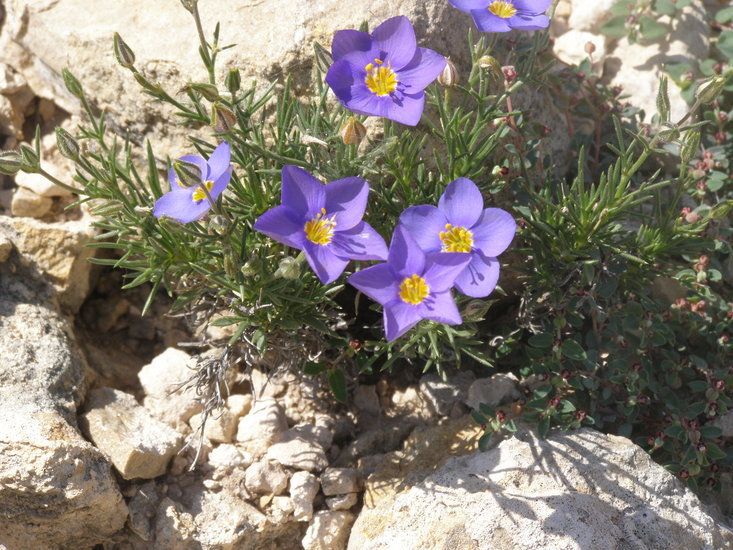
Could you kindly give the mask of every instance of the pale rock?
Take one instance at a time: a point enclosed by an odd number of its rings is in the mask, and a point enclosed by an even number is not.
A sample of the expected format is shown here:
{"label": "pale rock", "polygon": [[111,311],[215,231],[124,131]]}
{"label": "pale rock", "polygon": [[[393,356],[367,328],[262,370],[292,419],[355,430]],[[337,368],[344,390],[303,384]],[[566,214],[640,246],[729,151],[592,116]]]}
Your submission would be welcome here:
{"label": "pale rock", "polygon": [[[571,29],[554,40],[553,50],[558,59],[570,65],[577,65],[589,57],[592,61],[592,66],[595,73],[599,74],[602,69],[606,54],[605,37],[585,31]],[[592,43],[595,47],[595,51],[590,55],[585,51],[586,43]]]}
{"label": "pale rock", "polygon": [[733,437],[733,411],[729,411],[725,414],[717,417],[707,423],[706,425],[710,425],[722,429],[722,437]]}
{"label": "pale rock", "polygon": [[556,432],[541,441],[532,430],[524,428],[488,451],[451,459],[418,479],[412,479],[397,492],[372,504],[368,500],[353,528],[349,542],[350,550],[414,550],[428,548],[450,548],[454,550],[609,550],[621,548],[656,549],[678,548],[721,549],[733,546],[733,532],[687,488],[663,467],[653,462],[648,453],[627,439],[586,429],[568,433]]}
{"label": "pale rock", "polygon": [[8,259],[13,246],[11,240],[4,234],[0,232],[0,262],[4,262]]}
{"label": "pale rock", "polygon": [[192,509],[199,510],[194,517],[196,528],[195,539],[200,543],[202,548],[207,549],[235,550],[241,548],[254,548],[252,541],[257,540],[258,535],[267,525],[267,517],[250,504],[244,501],[236,494],[226,489],[216,492],[211,492],[203,488],[194,495]]}
{"label": "pale rock", "polygon": [[600,26],[608,20],[611,16],[610,8],[619,0],[595,0],[591,3],[586,0],[571,0],[570,15],[569,13],[568,24],[570,29],[582,31],[589,31],[598,33]]}
{"label": "pale rock", "polygon": [[419,387],[422,394],[437,414],[441,416],[446,416],[450,413],[454,403],[465,401],[469,387],[476,377],[471,371],[462,371],[451,376],[445,381],[438,375],[433,373],[424,375],[420,380]]}
{"label": "pale rock", "polygon": [[361,486],[361,480],[358,471],[353,468],[326,468],[320,477],[320,481],[323,493],[327,496],[341,495],[349,493],[354,493],[360,490]]}
{"label": "pale rock", "polygon": [[236,436],[236,440],[246,450],[258,458],[264,455],[270,445],[279,439],[282,433],[287,430],[287,423],[283,408],[273,399],[260,399],[255,401],[250,412],[240,419]]}
{"label": "pale rock", "polygon": [[[18,186],[29,190],[41,197],[68,197],[73,196],[71,192],[53,183],[40,174],[34,173],[18,172],[15,177],[15,181]],[[66,174],[53,165],[43,162],[43,168],[52,175],[68,185],[74,186],[73,181],[66,181]]]}
{"label": "pale rock", "polygon": [[228,396],[226,400],[226,405],[229,410],[237,419],[249,413],[252,407],[253,399],[251,394],[234,394]]}
{"label": "pale rock", "polygon": [[216,446],[209,454],[208,459],[210,465],[217,469],[227,470],[236,469],[246,469],[252,464],[253,460],[252,456],[247,453],[242,451],[232,444],[224,444]]}
{"label": "pale rock", "polygon": [[498,373],[486,378],[482,378],[478,379],[471,384],[465,403],[469,407],[474,410],[479,410],[480,404],[484,404],[491,408],[495,408],[501,405],[521,398],[521,394],[519,388],[519,381],[516,376],[511,373]]}
{"label": "pale rock", "polygon": [[[232,441],[237,429],[237,418],[227,408],[222,409],[216,409],[207,417],[204,429],[204,437],[215,443],[228,443]],[[191,429],[195,432],[200,429],[203,419],[203,413],[193,415],[189,422]]]}
{"label": "pale rock", "polygon": [[177,503],[168,497],[164,497],[159,504],[155,517],[154,536],[156,550],[197,550],[201,548],[194,538],[196,526],[193,516],[187,512]]}
{"label": "pale rock", "polygon": [[272,515],[272,520],[276,523],[284,523],[290,520],[295,508],[291,498],[286,496],[276,496],[272,498],[270,512]]}
{"label": "pale rock", "polygon": [[283,395],[287,389],[287,385],[282,376],[274,372],[266,373],[257,368],[252,368],[249,373],[249,380],[254,400],[275,398]]}
{"label": "pale rock", "polygon": [[359,458],[378,453],[393,450],[400,446],[404,440],[415,426],[415,422],[407,418],[398,417],[387,421],[381,426],[364,432],[344,447],[333,465],[338,467],[349,466]]}
{"label": "pale rock", "polygon": [[414,386],[409,386],[403,390],[395,390],[391,398],[391,401],[397,415],[403,418],[408,417],[412,417],[418,420],[431,420],[434,416],[434,411],[424,395]]}
{"label": "pale rock", "polygon": [[15,191],[12,198],[11,211],[12,215],[18,217],[41,218],[49,212],[53,203],[52,199],[40,196],[33,192],[23,187],[18,187]]}
{"label": "pale rock", "polygon": [[318,478],[309,472],[299,471],[293,474],[290,479],[289,492],[294,507],[293,516],[296,521],[310,521],[313,515],[313,503],[319,487]]}
{"label": "pale rock", "polygon": [[[354,515],[347,511],[319,511],[314,516],[302,540],[303,550],[345,550],[351,527],[354,521]],[[370,548],[366,546],[362,548]]]}
{"label": "pale rock", "polygon": [[34,264],[36,268],[47,276],[58,293],[58,299],[61,305],[73,312],[77,311],[90,292],[90,276],[92,264],[87,260],[94,255],[95,249],[84,246],[91,242],[96,232],[88,219],[84,219],[52,224],[29,218],[0,217],[0,233],[5,232],[20,253]]}
{"label": "pale rock", "polygon": [[266,494],[279,495],[286,489],[288,482],[288,474],[278,462],[267,460],[259,461],[254,463],[247,468],[245,476],[245,485],[248,491],[260,494]]}
{"label": "pale rock", "polygon": [[86,411],[81,417],[83,427],[95,445],[102,451],[109,456],[113,464],[124,479],[143,478],[152,478],[163,474],[170,460],[180,448],[182,444],[182,437],[167,425],[152,417],[131,395],[109,388],[100,388],[90,392],[86,406]]}
{"label": "pale rock", "polygon": [[358,503],[358,493],[350,493],[326,498],[326,504],[330,510],[336,511],[341,510],[349,510]]}
{"label": "pale rock", "polygon": [[[622,86],[624,94],[630,96],[629,100],[634,106],[642,108],[646,115],[645,119],[648,123],[656,110],[656,99],[659,86],[659,79],[664,73],[663,68],[665,64],[678,63],[689,63],[694,69],[700,60],[706,59],[709,51],[709,26],[704,17],[704,10],[698,0],[694,0],[691,6],[683,8],[670,24],[672,29],[669,35],[652,42],[636,43],[632,44],[625,37],[620,39],[615,49],[607,56],[604,68],[604,81],[611,86]],[[681,88],[671,84],[668,88],[670,103],[670,116],[672,121],[677,121],[688,111],[688,107],[681,95]]]}
{"label": "pale rock", "polygon": [[361,413],[365,413],[376,416],[380,415],[381,408],[375,385],[359,385],[354,392],[353,401],[354,405]]}
{"label": "pale rock", "polygon": [[284,432],[276,443],[272,444],[267,451],[266,458],[273,459],[286,466],[301,470],[316,472],[323,470],[329,463],[324,449],[319,442],[319,437],[315,426],[307,424],[302,424]]}

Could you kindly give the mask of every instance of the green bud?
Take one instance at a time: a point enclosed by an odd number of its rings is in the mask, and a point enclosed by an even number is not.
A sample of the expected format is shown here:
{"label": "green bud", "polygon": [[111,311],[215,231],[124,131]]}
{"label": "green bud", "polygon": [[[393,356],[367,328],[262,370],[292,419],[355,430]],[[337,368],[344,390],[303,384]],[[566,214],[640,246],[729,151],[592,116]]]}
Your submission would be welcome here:
{"label": "green bud", "polygon": [[193,83],[188,85],[188,89],[196,92],[203,96],[206,100],[213,102],[219,100],[219,93],[217,87],[211,84],[205,83]]}
{"label": "green bud", "polygon": [[83,89],[78,79],[65,67],[62,71],[62,76],[66,87],[69,92],[77,98],[82,99],[84,95]]}
{"label": "green bud", "polygon": [[300,262],[296,258],[290,257],[285,257],[280,261],[279,266],[274,275],[277,277],[289,280],[296,280],[300,275]]}
{"label": "green bud", "polygon": [[218,103],[214,103],[212,108],[211,119],[211,125],[215,132],[221,134],[227,133],[235,126],[237,121],[234,113],[226,107]]}
{"label": "green bud", "polygon": [[657,109],[660,115],[660,121],[665,122],[669,121],[670,107],[670,102],[668,94],[668,80],[666,76],[663,76],[660,80],[660,84],[656,100]]}
{"label": "green bud", "polygon": [[13,151],[4,151],[0,153],[0,174],[3,174],[13,176],[21,169],[22,163],[22,159],[20,153]]}
{"label": "green bud", "polygon": [[348,118],[339,130],[339,134],[345,145],[358,145],[365,138],[367,131],[364,125],[354,116]]}
{"label": "green bud", "polygon": [[201,184],[202,178],[200,167],[196,164],[180,160],[176,160],[173,164],[173,168],[179,182],[185,187],[192,187]]}
{"label": "green bud", "polygon": [[135,55],[131,48],[126,44],[116,31],[114,34],[114,54],[119,64],[123,67],[129,69],[134,69]]}
{"label": "green bud", "polygon": [[698,87],[695,93],[695,96],[698,101],[703,104],[708,104],[713,102],[721,92],[729,77],[721,75],[716,75],[702,82]]}
{"label": "green bud", "polygon": [[40,172],[40,159],[36,151],[32,148],[26,145],[21,145],[20,149],[21,163],[20,169],[25,172],[32,173]]}
{"label": "green bud", "polygon": [[681,163],[685,165],[691,161],[697,154],[698,147],[700,142],[700,131],[696,129],[686,131],[685,134],[683,144],[680,153]]}
{"label": "green bud", "polygon": [[233,95],[240,89],[241,83],[241,78],[239,69],[231,69],[227,75],[225,79],[225,84],[228,91]]}
{"label": "green bud", "polygon": [[457,71],[455,65],[451,62],[449,58],[446,58],[446,64],[443,70],[437,79],[438,83],[445,87],[450,88],[455,86],[457,82]]}
{"label": "green bud", "polygon": [[191,13],[193,13],[196,6],[198,0],[180,0],[184,8]]}
{"label": "green bud", "polygon": [[213,234],[222,235],[226,234],[231,224],[227,218],[223,216],[219,215],[214,215],[209,221],[208,226],[208,230],[209,234]]}
{"label": "green bud", "polygon": [[62,156],[75,161],[79,158],[80,150],[79,144],[69,132],[60,127],[56,127],[55,131],[56,135],[56,140],[58,149]]}
{"label": "green bud", "polygon": [[485,55],[478,59],[478,64],[481,69],[488,70],[492,72],[499,77],[503,76],[500,63],[492,56]]}

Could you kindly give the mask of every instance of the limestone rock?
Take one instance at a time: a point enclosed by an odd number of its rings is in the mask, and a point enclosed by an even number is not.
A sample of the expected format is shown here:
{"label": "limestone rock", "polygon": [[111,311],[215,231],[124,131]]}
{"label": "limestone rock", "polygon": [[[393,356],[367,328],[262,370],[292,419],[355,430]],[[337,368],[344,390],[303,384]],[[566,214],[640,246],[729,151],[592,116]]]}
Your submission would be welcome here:
{"label": "limestone rock", "polygon": [[358,503],[358,493],[350,493],[326,498],[326,503],[329,509],[334,511],[343,510],[349,510]]}
{"label": "limestone rock", "polygon": [[[32,173],[18,172],[15,177],[15,181],[18,186],[29,190],[41,197],[67,197],[72,196],[71,192],[53,183],[38,173]],[[60,170],[44,162],[43,166],[45,170],[63,181],[63,177]]]}
{"label": "limestone rock", "polygon": [[293,514],[295,521],[310,521],[313,515],[313,502],[319,487],[318,479],[313,474],[304,471],[294,472],[290,480],[289,493],[294,506]]}
{"label": "limestone rock", "polygon": [[284,465],[301,470],[316,472],[323,470],[329,463],[324,448],[319,444],[318,435],[314,431],[307,429],[312,425],[299,425],[283,433],[277,443],[272,444],[267,451],[266,457],[275,460]]}
{"label": "limestone rock", "polygon": [[208,455],[208,460],[210,465],[217,469],[230,470],[237,468],[245,469],[249,467],[253,461],[252,456],[247,453],[243,452],[234,445],[230,444],[223,444],[214,448]]}
{"label": "limestone rock", "polygon": [[424,375],[420,380],[420,391],[438,415],[442,416],[446,416],[450,413],[454,403],[465,401],[469,386],[475,378],[472,372],[468,371],[462,371],[450,377],[447,381],[442,380],[440,376],[432,373]]}
{"label": "limestone rock", "polygon": [[247,414],[251,410],[253,401],[251,394],[234,394],[227,397],[226,401],[226,405],[229,410],[237,419]]}
{"label": "limestone rock", "polygon": [[128,394],[109,388],[101,388],[92,391],[89,396],[85,412],[82,416],[82,426],[96,446],[108,455],[116,468],[124,479],[157,477],[165,472],[168,462],[182,445],[182,437],[167,425],[155,419]]}
{"label": "limestone rock", "polygon": [[714,418],[712,421],[708,422],[708,424],[719,428],[722,430],[722,437],[733,437],[733,411],[728,411],[725,415]]}
{"label": "limestone rock", "polygon": [[237,495],[225,489],[218,492],[213,492],[202,490],[196,494],[192,509],[199,510],[194,517],[196,528],[195,538],[204,549],[222,549],[253,548],[258,533],[265,528],[266,517],[253,506],[243,500]]}
{"label": "limestone rock", "polygon": [[304,550],[345,550],[351,526],[354,521],[354,517],[350,512],[344,511],[319,511],[314,516],[302,541]]}
{"label": "limestone rock", "polygon": [[722,525],[678,479],[651,460],[647,453],[627,439],[586,429],[570,433],[556,433],[540,441],[533,432],[525,429],[488,451],[451,459],[433,473],[382,500],[373,508],[365,508],[354,525],[349,542],[349,549],[369,548],[373,550],[440,548],[480,550],[544,550],[642,548],[729,548],[733,543],[733,531]]}
{"label": "limestone rock", "polygon": [[[553,50],[558,59],[570,65],[577,65],[587,58],[591,58],[594,71],[597,73],[601,72],[606,53],[605,38],[604,36],[581,30],[571,29],[554,40]],[[595,49],[591,57],[584,49],[587,43],[592,43]]]}
{"label": "limestone rock", "polygon": [[159,504],[155,518],[155,549],[166,550],[197,550],[201,547],[194,538],[196,527],[193,516],[168,497],[164,497]]}
{"label": "limestone rock", "polygon": [[257,462],[248,467],[245,476],[245,483],[247,490],[254,493],[278,495],[284,491],[288,483],[288,477],[287,473],[279,463],[269,460]]}
{"label": "limestone rock", "polygon": [[40,196],[30,190],[23,187],[20,187],[14,192],[11,205],[11,212],[13,216],[19,217],[40,218],[49,212],[52,206],[52,199]]}
{"label": "limestone rock", "polygon": [[8,259],[13,246],[11,240],[4,234],[0,233],[0,262],[4,262]]}
{"label": "limestone rock", "polygon": [[519,380],[512,373],[498,373],[488,378],[481,378],[472,383],[468,392],[466,403],[471,409],[478,410],[481,403],[483,403],[492,408],[495,408],[502,404],[519,399],[521,395],[518,388]]}
{"label": "limestone rock", "polygon": [[570,12],[568,20],[569,28],[574,30],[598,32],[601,25],[611,17],[610,9],[618,0],[596,0],[589,2],[582,0],[571,0]]}
{"label": "limestone rock", "polygon": [[236,437],[237,442],[241,443],[243,448],[258,458],[264,455],[271,443],[278,440],[280,436],[288,427],[283,408],[273,399],[258,399],[248,414],[242,417],[239,421]]}
{"label": "limestone rock", "polygon": [[136,492],[128,502],[129,516],[129,524],[132,531],[145,541],[149,542],[153,540],[155,535],[154,525],[151,520],[155,515],[157,509],[161,498],[157,490],[155,482],[150,481],[137,488]]}
{"label": "limestone rock", "polygon": [[320,477],[320,480],[323,493],[327,496],[340,495],[357,492],[360,488],[361,479],[357,470],[353,468],[326,468]]}
{"label": "limestone rock", "polygon": [[[215,443],[228,443],[232,441],[237,429],[237,419],[227,408],[222,409],[215,409],[207,419],[204,428],[204,437]],[[193,431],[197,431],[200,427],[203,419],[203,414],[197,414],[190,418],[189,423]]]}

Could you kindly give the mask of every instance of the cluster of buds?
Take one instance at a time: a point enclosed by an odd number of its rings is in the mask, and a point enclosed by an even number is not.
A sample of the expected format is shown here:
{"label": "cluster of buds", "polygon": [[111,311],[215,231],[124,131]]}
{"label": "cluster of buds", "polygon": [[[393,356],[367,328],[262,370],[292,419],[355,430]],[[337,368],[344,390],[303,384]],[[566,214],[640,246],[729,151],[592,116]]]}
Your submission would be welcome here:
{"label": "cluster of buds", "polygon": [[696,223],[702,219],[700,215],[693,211],[688,207],[683,207],[680,212],[680,217],[684,222],[692,224]]}
{"label": "cluster of buds", "polygon": [[705,300],[701,300],[693,302],[684,298],[677,298],[671,308],[682,312],[685,311],[689,311],[697,314],[703,317],[705,316],[704,308],[705,308],[707,304]]}
{"label": "cluster of buds", "polygon": [[657,431],[654,436],[650,435],[647,439],[647,444],[655,450],[663,446],[667,437],[665,433],[661,431]]}

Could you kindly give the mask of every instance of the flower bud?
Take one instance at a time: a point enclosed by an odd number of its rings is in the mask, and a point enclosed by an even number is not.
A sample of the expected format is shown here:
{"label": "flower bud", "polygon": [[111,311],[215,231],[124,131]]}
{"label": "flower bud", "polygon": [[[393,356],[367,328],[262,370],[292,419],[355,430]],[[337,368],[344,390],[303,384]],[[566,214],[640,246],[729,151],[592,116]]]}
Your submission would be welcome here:
{"label": "flower bud", "polygon": [[505,80],[508,83],[512,83],[517,77],[517,73],[515,68],[512,64],[507,66],[501,66],[501,70]]}
{"label": "flower bud", "polygon": [[437,79],[438,83],[445,87],[450,88],[455,86],[457,82],[457,71],[455,65],[451,62],[449,58],[446,58],[446,64],[443,70]]}
{"label": "flower bud", "polygon": [[365,127],[357,118],[352,116],[347,119],[340,129],[339,134],[345,145],[358,145],[365,138],[367,131]]}
{"label": "flower bud", "polygon": [[232,95],[239,91],[241,84],[241,78],[239,69],[231,69],[228,73],[225,79],[225,84],[227,89]]}
{"label": "flower bud", "polygon": [[728,79],[726,76],[720,75],[716,75],[706,80],[699,85],[695,93],[695,98],[703,104],[708,104],[713,102],[718,96],[720,94]]}
{"label": "flower bud", "polygon": [[119,64],[123,67],[129,69],[134,69],[135,55],[131,48],[127,45],[117,32],[115,32],[113,41],[114,47],[114,54]]}
{"label": "flower bud", "polygon": [[21,155],[15,151],[4,151],[0,153],[0,174],[3,174],[13,176],[21,169],[22,162]]}
{"label": "flower bud", "polygon": [[228,230],[231,224],[229,220],[225,217],[220,215],[214,215],[210,220],[208,224],[208,230],[209,234],[213,234],[224,235]]}
{"label": "flower bud", "polygon": [[211,119],[211,125],[215,132],[221,134],[227,133],[235,126],[237,122],[235,114],[229,109],[219,103],[214,103],[212,108]]}
{"label": "flower bud", "polygon": [[58,149],[62,156],[75,161],[79,158],[80,150],[79,144],[69,132],[60,127],[56,127],[55,131],[56,135],[56,141]]}
{"label": "flower bud", "polygon": [[584,46],[584,50],[588,55],[592,55],[596,50],[596,48],[595,44],[591,41],[587,41]]}
{"label": "flower bud", "polygon": [[201,168],[195,164],[178,159],[173,164],[173,169],[180,184],[186,187],[190,187],[201,184],[202,179]]}
{"label": "flower bud", "polygon": [[279,266],[275,273],[275,277],[278,277],[289,280],[296,280],[300,275],[300,262],[298,262],[296,258],[290,257],[285,257],[280,261]]}
{"label": "flower bud", "polygon": [[65,67],[62,71],[62,76],[66,87],[69,92],[77,98],[82,99],[84,94],[81,84],[75,76]]}
{"label": "flower bud", "polygon": [[180,0],[182,5],[185,9],[191,13],[193,13],[194,10],[198,0]]}
{"label": "flower bud", "polygon": [[36,151],[32,148],[26,145],[21,145],[20,149],[21,163],[20,169],[25,172],[32,173],[40,172],[40,159]]}
{"label": "flower bud", "polygon": [[219,93],[217,88],[215,85],[206,83],[193,83],[188,85],[188,89],[196,92],[203,96],[206,99],[211,102],[217,101],[219,98]]}
{"label": "flower bud", "polygon": [[497,75],[501,75],[501,67],[498,61],[494,57],[490,56],[483,56],[478,60],[478,64],[480,68],[485,70],[489,70],[493,72]]}

